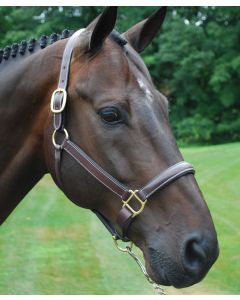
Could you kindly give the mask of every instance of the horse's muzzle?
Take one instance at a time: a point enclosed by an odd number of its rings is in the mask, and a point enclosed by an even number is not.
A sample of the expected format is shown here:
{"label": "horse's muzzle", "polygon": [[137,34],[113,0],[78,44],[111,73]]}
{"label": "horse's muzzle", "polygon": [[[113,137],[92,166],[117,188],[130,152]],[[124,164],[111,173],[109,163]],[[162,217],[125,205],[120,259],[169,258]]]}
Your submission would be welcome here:
{"label": "horse's muzzle", "polygon": [[164,285],[171,285],[177,288],[187,287],[197,283],[203,279],[218,257],[219,253],[219,249],[217,240],[213,240],[210,236],[204,236],[199,233],[195,232],[186,237],[180,248],[180,255],[172,257],[162,250],[159,250],[149,247],[147,252],[146,261],[146,266],[149,274],[155,282]]}

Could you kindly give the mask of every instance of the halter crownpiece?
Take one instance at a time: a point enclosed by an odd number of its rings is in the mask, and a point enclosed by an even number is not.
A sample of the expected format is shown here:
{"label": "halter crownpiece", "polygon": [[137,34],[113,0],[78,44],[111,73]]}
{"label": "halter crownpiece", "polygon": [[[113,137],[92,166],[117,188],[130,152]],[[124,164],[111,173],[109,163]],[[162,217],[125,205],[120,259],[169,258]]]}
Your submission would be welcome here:
{"label": "halter crownpiece", "polygon": [[[71,36],[66,44],[63,55],[58,85],[57,89],[53,92],[51,100],[51,110],[54,116],[53,125],[54,129],[52,137],[52,142],[54,147],[55,157],[55,177],[60,187],[62,186],[61,175],[61,153],[64,151],[69,154],[72,158],[101,183],[120,198],[122,202],[122,207],[117,216],[117,227],[98,211],[94,210],[93,211],[99,218],[110,232],[116,239],[120,239],[124,241],[129,241],[127,234],[128,228],[132,220],[142,212],[150,196],[182,176],[189,174],[194,174],[194,170],[191,164],[184,161],[179,162],[168,168],[152,179],[145,185],[137,190],[133,190],[129,188],[121,183],[107,172],[93,160],[76,144],[69,139],[69,135],[64,123],[64,118],[65,108],[67,104],[67,86],[72,53],[77,37],[86,29],[80,29]],[[64,135],[63,141],[59,144],[56,142],[58,133]],[[133,206],[132,201],[135,205]]]}

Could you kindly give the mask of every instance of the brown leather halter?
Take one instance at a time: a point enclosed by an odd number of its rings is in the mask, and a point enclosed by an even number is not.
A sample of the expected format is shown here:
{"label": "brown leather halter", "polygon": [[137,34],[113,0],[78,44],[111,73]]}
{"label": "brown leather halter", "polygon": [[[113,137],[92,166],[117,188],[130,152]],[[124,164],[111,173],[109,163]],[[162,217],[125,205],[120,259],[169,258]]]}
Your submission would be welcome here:
{"label": "brown leather halter", "polygon": [[[59,80],[57,89],[53,92],[51,100],[51,110],[54,115],[54,120],[53,124],[54,130],[52,137],[52,141],[54,146],[55,158],[55,177],[60,187],[62,187],[61,174],[61,153],[64,151],[69,154],[72,158],[94,177],[115,194],[120,197],[123,205],[121,209],[118,213],[116,225],[112,224],[107,218],[97,211],[93,210],[93,211],[99,218],[110,232],[116,239],[120,239],[124,241],[129,241],[127,234],[127,230],[132,220],[143,211],[149,197],[157,191],[163,188],[185,174],[194,174],[195,172],[191,164],[184,161],[175,164],[164,171],[152,179],[145,185],[137,190],[132,190],[125,186],[103,169],[94,161],[77,145],[70,140],[66,129],[64,125],[64,114],[67,98],[67,88],[69,71],[73,49],[78,36],[85,29],[81,29],[73,34],[67,43],[64,51],[62,60]],[[56,143],[57,135],[63,133],[65,137],[61,143]],[[130,205],[132,201],[134,204]]]}

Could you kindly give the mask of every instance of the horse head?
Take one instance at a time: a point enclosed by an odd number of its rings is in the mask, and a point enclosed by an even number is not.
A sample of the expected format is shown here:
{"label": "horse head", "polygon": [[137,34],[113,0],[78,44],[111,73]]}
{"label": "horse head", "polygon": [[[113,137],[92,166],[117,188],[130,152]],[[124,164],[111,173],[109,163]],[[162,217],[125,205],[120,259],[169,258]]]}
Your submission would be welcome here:
{"label": "horse head", "polygon": [[[117,13],[115,6],[107,9],[79,34],[74,45],[69,75],[67,103],[64,117],[67,130],[71,139],[92,159],[119,182],[135,191],[165,170],[183,160],[170,127],[168,112],[168,99],[156,89],[146,66],[139,55],[152,40],[162,25],[167,10],[163,7],[147,19],[140,22],[121,35],[113,30]],[[148,273],[155,282],[176,287],[185,287],[198,282],[204,277],[218,256],[218,243],[212,218],[193,174],[186,174],[160,190],[156,190],[149,198],[142,212],[134,218],[127,228],[127,237],[143,251]],[[116,195],[66,153],[62,154],[60,171],[61,185],[56,178],[54,163],[54,149],[51,142],[53,116],[50,115],[45,137],[46,159],[48,168],[54,179],[69,199],[78,205],[98,212],[113,224],[117,223],[118,212],[122,207],[122,203]]]}

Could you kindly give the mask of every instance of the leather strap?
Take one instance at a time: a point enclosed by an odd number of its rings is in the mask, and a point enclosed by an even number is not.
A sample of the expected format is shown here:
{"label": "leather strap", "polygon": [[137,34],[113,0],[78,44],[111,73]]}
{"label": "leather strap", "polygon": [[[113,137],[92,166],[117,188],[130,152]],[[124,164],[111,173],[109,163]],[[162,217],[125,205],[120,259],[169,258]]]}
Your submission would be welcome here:
{"label": "leather strap", "polygon": [[[70,140],[66,139],[62,144],[62,148],[79,164],[106,187],[118,196],[125,202],[131,195],[128,188],[122,184],[116,179],[103,169],[94,161],[77,145]],[[143,201],[146,201],[152,194],[158,190],[162,189],[166,186],[182,176],[188,174],[194,174],[194,170],[191,164],[184,161],[182,161],[170,167],[157,176],[151,180],[142,188],[137,192],[138,197]],[[97,213],[94,211],[104,224],[111,233],[114,231],[117,236],[121,236],[121,239],[126,240],[126,232],[132,220],[133,216],[133,212],[129,210],[127,206],[124,206],[119,212],[117,218],[117,223],[122,230],[122,232],[116,231],[116,228],[112,226],[111,222],[106,222],[107,219],[99,213]],[[110,229],[114,228],[114,230]]]}
{"label": "leather strap", "polygon": [[[57,130],[61,130],[63,125],[63,112],[59,113],[54,113],[54,129]],[[63,94],[56,94],[55,97],[53,104],[54,109],[56,110],[60,110],[62,104],[63,98]]]}
{"label": "leather strap", "polygon": [[71,141],[66,139],[63,143],[62,148],[63,149],[70,155],[86,170],[93,176],[110,190],[118,196],[123,199],[124,198],[129,194],[128,189],[128,188],[121,184],[118,180],[113,177],[103,169],[94,161],[79,147]]}
{"label": "leather strap", "polygon": [[92,210],[92,212],[96,214],[96,215],[100,220],[106,228],[110,233],[113,236],[117,239],[120,239],[125,242],[129,242],[130,241],[127,235],[127,231],[125,229],[124,231],[122,227],[117,226],[117,224],[114,224],[110,222],[107,218],[98,211],[96,210]]}
{"label": "leather strap", "polygon": [[195,172],[192,165],[184,161],[182,161],[175,164],[164,171],[152,179],[143,187],[139,190],[138,194],[142,199],[146,199],[150,197],[156,191],[163,188],[177,179],[182,176],[190,173],[194,174]]}
{"label": "leather strap", "polygon": [[62,59],[61,67],[58,85],[58,88],[67,89],[69,72],[71,62],[71,58],[74,47],[79,36],[85,29],[84,28],[75,32],[69,39],[65,47]]}
{"label": "leather strap", "polygon": [[[84,29],[81,29],[72,35],[72,36],[68,41],[64,50],[61,66],[58,85],[58,89],[54,91],[51,101],[51,108],[54,113],[53,128],[54,126],[53,141],[55,154],[55,177],[60,187],[62,187],[61,172],[61,153],[63,149],[67,153],[88,172],[107,188],[119,197],[121,198],[123,205],[117,216],[116,220],[117,224],[114,224],[99,212],[92,210],[99,218],[110,232],[113,235],[118,239],[122,239],[124,241],[128,241],[127,232],[128,228],[135,216],[142,212],[146,203],[148,198],[157,191],[162,189],[182,176],[189,174],[194,174],[194,169],[189,163],[182,161],[168,168],[157,176],[150,180],[148,183],[138,190],[133,191],[121,183],[102,168],[93,160],[77,145],[70,140],[64,125],[64,111],[67,98],[67,86],[72,53],[77,38]],[[64,133],[65,137],[63,141],[58,145],[56,141],[56,133]],[[137,211],[133,208],[130,201],[135,201],[137,206],[139,206]]]}
{"label": "leather strap", "polygon": [[[143,187],[137,192],[137,196],[144,201],[157,191],[161,190],[162,189],[171,183],[184,175],[190,174],[194,174],[195,172],[192,165],[184,161],[182,161],[170,167],[152,179]],[[132,216],[132,214],[127,207],[123,207],[120,211],[117,218],[117,222],[121,228],[127,228],[128,224],[129,223]]]}
{"label": "leather strap", "polygon": [[[58,84],[58,89],[67,90],[69,71],[71,62],[72,52],[77,39],[79,35],[85,29],[80,29],[74,33],[68,41],[65,47],[62,59],[60,72]],[[55,147],[54,153],[55,159],[55,174],[56,180],[59,186],[62,187],[61,172],[61,155],[62,147]],[[53,126],[55,131],[60,132],[64,129],[64,110],[60,112],[54,113],[53,120]],[[60,111],[63,104],[64,98],[64,93],[54,91],[53,98],[53,103],[51,103],[54,111]]]}

